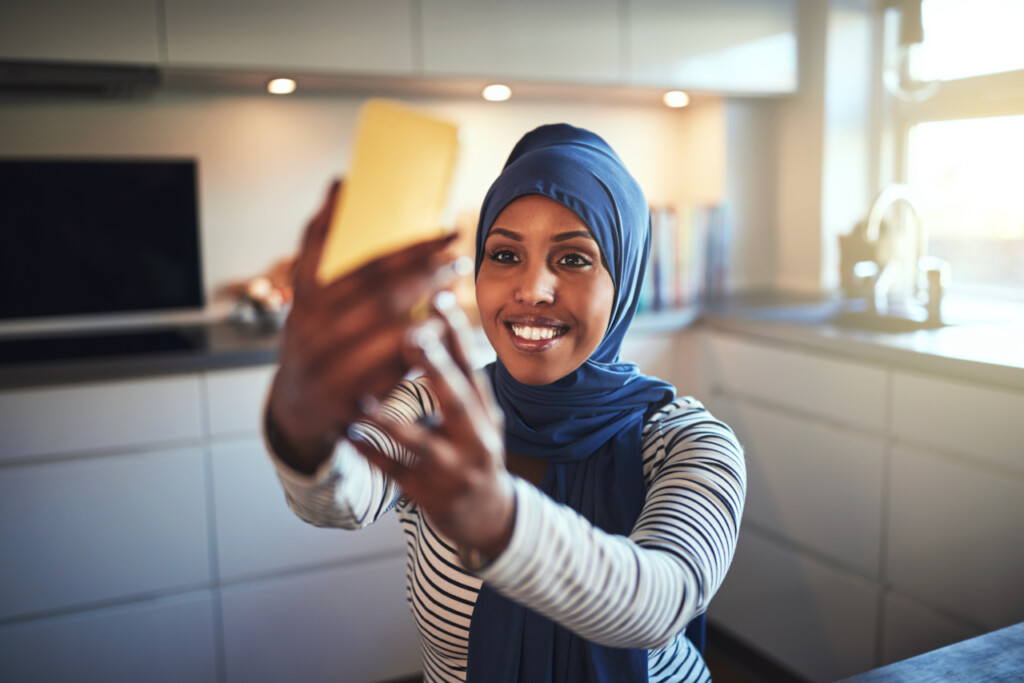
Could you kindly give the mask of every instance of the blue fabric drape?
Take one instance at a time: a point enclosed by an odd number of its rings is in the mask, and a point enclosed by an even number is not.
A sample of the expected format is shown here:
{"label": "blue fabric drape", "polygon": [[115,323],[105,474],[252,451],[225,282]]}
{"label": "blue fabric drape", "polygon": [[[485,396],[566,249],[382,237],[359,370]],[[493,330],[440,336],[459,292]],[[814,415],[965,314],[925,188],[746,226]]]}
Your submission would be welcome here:
{"label": "blue fabric drape", "polygon": [[[571,507],[602,530],[628,536],[640,513],[645,495],[641,458],[641,432],[646,416],[675,397],[673,386],[640,373],[634,364],[620,361],[619,355],[625,333],[636,312],[650,245],[650,215],[643,193],[614,151],[596,134],[564,124],[538,127],[520,140],[484,200],[476,240],[476,260],[478,273],[486,235],[497,216],[511,201],[526,195],[544,195],[573,210],[590,229],[599,245],[615,286],[615,298],[606,335],[589,359],[574,372],[546,386],[527,386],[515,380],[499,360],[486,368],[506,419],[506,447],[513,452],[545,460],[550,463],[540,488],[552,498]],[[590,681],[647,682],[647,651],[604,647],[583,639],[537,613],[503,597],[485,584],[478,597],[470,628],[468,679],[471,683]]]}

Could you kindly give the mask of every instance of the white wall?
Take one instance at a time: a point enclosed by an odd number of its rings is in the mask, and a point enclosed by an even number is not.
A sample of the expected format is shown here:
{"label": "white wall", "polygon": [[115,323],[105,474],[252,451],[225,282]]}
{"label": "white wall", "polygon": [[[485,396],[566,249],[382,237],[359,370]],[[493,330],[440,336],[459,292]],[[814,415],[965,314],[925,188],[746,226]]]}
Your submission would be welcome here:
{"label": "white wall", "polygon": [[[304,223],[317,206],[330,178],[345,172],[360,96],[292,96],[284,98],[260,94],[161,91],[149,99],[115,100],[57,98],[6,100],[0,104],[0,155],[190,156],[199,159],[202,245],[207,293],[228,281],[257,274],[275,260],[294,249]],[[564,121],[592,129],[606,138],[622,157],[654,203],[673,203],[713,199],[722,186],[724,134],[720,104],[713,100],[685,110],[669,110],[661,106],[526,102],[497,104],[462,100],[418,100],[416,104],[466,124],[470,134],[452,193],[450,217],[476,208],[518,137],[539,124]]]}

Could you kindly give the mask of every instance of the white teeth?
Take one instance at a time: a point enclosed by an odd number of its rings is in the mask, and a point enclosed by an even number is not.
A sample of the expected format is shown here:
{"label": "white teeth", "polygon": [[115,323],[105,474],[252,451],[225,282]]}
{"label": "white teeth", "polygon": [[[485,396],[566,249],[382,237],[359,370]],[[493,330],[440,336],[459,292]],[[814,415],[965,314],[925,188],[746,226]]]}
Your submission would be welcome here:
{"label": "white teeth", "polygon": [[533,340],[550,339],[555,337],[557,333],[556,329],[551,327],[539,327],[519,325],[512,325],[512,330],[515,335],[524,339]]}

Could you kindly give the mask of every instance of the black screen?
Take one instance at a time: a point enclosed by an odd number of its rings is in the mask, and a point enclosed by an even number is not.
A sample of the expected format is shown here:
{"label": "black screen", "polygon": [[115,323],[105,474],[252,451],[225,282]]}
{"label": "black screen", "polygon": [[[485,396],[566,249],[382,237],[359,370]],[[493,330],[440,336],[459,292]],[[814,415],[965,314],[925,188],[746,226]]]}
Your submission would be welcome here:
{"label": "black screen", "polygon": [[0,319],[202,308],[204,302],[200,259],[195,161],[191,160],[110,160],[0,159]]}

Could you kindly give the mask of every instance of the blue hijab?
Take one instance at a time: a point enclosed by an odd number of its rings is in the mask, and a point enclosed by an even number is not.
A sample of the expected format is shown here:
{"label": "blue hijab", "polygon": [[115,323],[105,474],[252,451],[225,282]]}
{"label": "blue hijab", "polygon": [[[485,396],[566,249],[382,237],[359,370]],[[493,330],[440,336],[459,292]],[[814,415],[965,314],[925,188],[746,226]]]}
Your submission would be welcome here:
{"label": "blue hijab", "polygon": [[[530,194],[551,198],[575,212],[593,233],[615,285],[615,298],[604,338],[588,360],[572,373],[546,386],[527,386],[516,381],[499,360],[486,368],[506,420],[506,449],[549,462],[540,488],[557,502],[566,504],[607,533],[629,535],[641,511],[646,494],[641,461],[641,432],[646,416],[675,397],[673,386],[640,373],[634,364],[619,359],[623,338],[636,311],[650,244],[650,215],[643,192],[613,150],[596,134],[564,124],[538,127],[520,140],[484,200],[476,238],[476,268],[479,273],[487,233],[500,212],[515,199]],[[481,589],[472,617],[469,644],[468,679],[471,683],[586,681],[647,682],[647,651],[606,647],[589,642],[533,611],[502,596],[485,584]]]}

